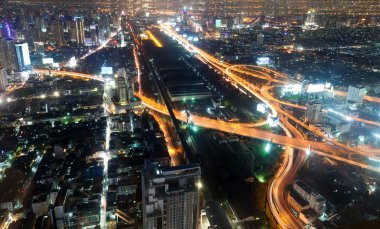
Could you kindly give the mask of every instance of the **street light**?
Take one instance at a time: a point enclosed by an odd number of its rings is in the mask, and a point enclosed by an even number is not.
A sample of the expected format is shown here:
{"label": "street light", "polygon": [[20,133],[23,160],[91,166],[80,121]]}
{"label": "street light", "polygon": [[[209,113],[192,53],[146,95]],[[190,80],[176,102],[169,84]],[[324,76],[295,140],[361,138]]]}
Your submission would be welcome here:
{"label": "street light", "polygon": [[202,189],[203,187],[203,185],[201,181],[199,180],[196,184],[196,185],[198,189]]}
{"label": "street light", "polygon": [[57,97],[61,96],[60,95],[58,91],[54,91],[53,94],[53,96]]}
{"label": "street light", "polygon": [[311,153],[310,145],[306,150],[305,152],[308,157]]}

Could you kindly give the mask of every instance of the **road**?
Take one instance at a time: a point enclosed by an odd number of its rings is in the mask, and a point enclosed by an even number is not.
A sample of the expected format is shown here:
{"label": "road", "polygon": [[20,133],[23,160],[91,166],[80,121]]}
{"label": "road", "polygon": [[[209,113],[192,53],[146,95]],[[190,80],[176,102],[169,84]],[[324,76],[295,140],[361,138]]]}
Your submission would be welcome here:
{"label": "road", "polygon": [[[254,123],[230,123],[219,120],[210,119],[210,118],[192,115],[192,119],[195,124],[207,128],[254,138],[269,141],[278,144],[293,147],[301,150],[305,150],[311,145],[311,150],[317,154],[326,155],[331,158],[374,171],[379,172],[380,168],[372,167],[360,162],[356,162],[351,159],[344,158],[336,155],[342,155],[348,152],[347,150],[343,150],[339,147],[323,142],[318,142],[306,140],[300,141],[290,137],[275,134],[266,131],[253,128]],[[145,106],[158,112],[168,115],[168,111],[164,105],[158,103],[151,99],[144,96],[140,96]],[[105,80],[101,77],[80,73],[68,72],[67,76],[71,76],[79,78],[97,80],[103,82]],[[371,151],[367,153],[361,149],[356,149],[350,153],[356,153],[355,151],[359,152],[365,156],[370,157],[379,155],[377,151]],[[186,121],[186,117],[179,111],[174,111],[177,118],[182,121]],[[51,73],[62,76],[66,75],[66,71],[55,71]],[[40,73],[47,73],[49,70],[33,70]]]}
{"label": "road", "polygon": [[[263,80],[267,80],[267,82],[264,86],[268,87],[273,82],[284,84],[291,83],[287,76],[270,69],[259,67],[253,70],[242,69],[236,66],[228,64],[214,57],[193,45],[188,41],[178,34],[169,26],[165,25],[161,25],[161,29],[163,29],[165,33],[177,40],[179,44],[180,44],[204,63],[215,69],[225,75],[229,77],[229,82],[235,86],[239,85],[240,89],[244,89],[257,98],[266,104],[267,104],[271,111],[271,115],[275,117],[280,113],[280,119],[282,123],[286,122],[288,126],[292,126],[287,119],[290,119],[318,136],[324,136],[319,129],[312,129],[299,120],[283,110],[279,105],[275,105],[270,102],[266,96],[261,93],[261,88],[251,83],[244,79],[244,76],[248,75]],[[296,146],[294,145],[288,140],[285,145],[288,147],[286,157],[284,161],[284,166],[280,168],[280,173],[278,173],[275,180],[271,185],[269,194],[272,198],[270,204],[272,212],[280,226],[287,228],[294,228],[298,227],[295,218],[292,213],[285,210],[288,209],[286,201],[284,199],[284,194],[281,190],[288,184],[290,184],[298,169],[303,165],[304,159],[300,155],[296,161],[295,166],[292,165],[293,151]],[[362,151],[328,139],[332,143],[339,147],[349,151],[353,151],[361,155],[371,157],[375,156]],[[313,144],[309,144],[306,151],[310,151],[310,145],[317,154],[321,151],[315,149]],[[287,137],[291,138],[291,135],[288,129],[284,128],[285,132],[287,133]],[[303,143],[308,141],[302,139],[298,139],[298,142]],[[278,215],[276,213],[276,209],[281,208]],[[277,141],[280,137],[276,136],[273,141]],[[336,157],[333,153],[337,150],[334,149],[331,156]],[[233,72],[238,72],[244,75],[238,75]],[[367,164],[362,163],[363,166],[367,168]],[[298,135],[302,138],[302,133]],[[296,128],[291,128],[297,131]]]}
{"label": "road", "polygon": [[[298,138],[294,133],[296,129],[285,119],[290,119],[318,135],[320,134],[320,130],[311,129],[302,122],[281,109],[279,105],[274,104],[272,98],[262,88],[243,78],[246,76],[252,76],[261,80],[267,80],[266,87],[269,87],[271,83],[285,84],[289,83],[287,76],[270,69],[260,67],[252,69],[243,66],[237,67],[221,61],[202,50],[192,45],[185,39],[177,34],[169,27],[163,26],[164,31],[169,35],[173,37],[190,52],[194,53],[196,57],[209,66],[219,71],[230,79],[230,83],[248,92],[266,104],[270,107],[271,115],[275,117],[280,116],[281,124],[287,134],[287,136],[273,134],[273,133],[252,128],[246,123],[229,123],[221,121],[193,115],[191,120],[197,125],[216,130],[264,140],[287,146],[286,155],[280,169],[270,187],[269,194],[269,198],[271,210],[277,221],[280,226],[286,228],[299,228],[298,220],[290,213],[285,198],[283,189],[287,184],[291,183],[297,171],[303,164],[306,156],[298,156],[294,162],[294,149],[305,151],[309,150],[313,153],[374,171],[380,172],[380,168],[367,165],[365,159],[379,156],[378,152],[366,152],[360,149],[334,143],[316,142]],[[144,105],[151,109],[166,115],[170,115],[166,107],[150,99],[140,95]],[[104,80],[99,76],[81,75],[74,73],[69,73],[71,76],[102,81]],[[172,110],[176,118],[182,121],[186,121],[187,116],[183,116],[179,111]],[[347,158],[347,152],[363,156],[365,158],[360,160]],[[65,74],[65,72],[50,72],[53,74]],[[376,99],[366,97],[367,100],[377,101]],[[302,152],[297,155],[304,155]],[[278,207],[279,212],[275,213]]]}

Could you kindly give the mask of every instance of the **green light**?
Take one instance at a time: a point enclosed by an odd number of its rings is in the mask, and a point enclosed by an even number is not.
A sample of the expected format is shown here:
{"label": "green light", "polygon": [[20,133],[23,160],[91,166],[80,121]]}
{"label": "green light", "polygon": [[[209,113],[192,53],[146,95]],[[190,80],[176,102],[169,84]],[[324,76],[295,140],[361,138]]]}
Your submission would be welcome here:
{"label": "green light", "polygon": [[198,126],[193,125],[191,128],[194,132],[197,132],[198,130]]}
{"label": "green light", "polygon": [[265,183],[265,178],[262,176],[258,176],[258,179],[260,183]]}
{"label": "green light", "polygon": [[196,99],[193,97],[190,99],[193,101]]}
{"label": "green light", "polygon": [[272,144],[268,143],[265,145],[265,149],[264,149],[266,153],[269,153],[271,149],[271,145]]}

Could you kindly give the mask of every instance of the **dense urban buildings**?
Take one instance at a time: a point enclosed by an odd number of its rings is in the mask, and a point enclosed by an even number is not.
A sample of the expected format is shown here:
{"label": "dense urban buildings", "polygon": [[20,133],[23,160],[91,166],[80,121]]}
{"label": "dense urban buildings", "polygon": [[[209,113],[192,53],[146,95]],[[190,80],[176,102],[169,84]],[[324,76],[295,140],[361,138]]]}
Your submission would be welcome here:
{"label": "dense urban buildings", "polygon": [[87,1],[29,0],[5,0],[0,3],[0,228],[50,228],[55,229],[78,228],[165,228],[170,229],[249,228],[379,228],[380,166],[380,0],[128,0]]}
{"label": "dense urban buildings", "polygon": [[199,195],[198,191],[200,183],[200,168],[196,166],[188,166],[178,167],[160,168],[159,164],[147,164],[143,172],[142,182],[143,182],[143,228],[197,228],[199,213]]}

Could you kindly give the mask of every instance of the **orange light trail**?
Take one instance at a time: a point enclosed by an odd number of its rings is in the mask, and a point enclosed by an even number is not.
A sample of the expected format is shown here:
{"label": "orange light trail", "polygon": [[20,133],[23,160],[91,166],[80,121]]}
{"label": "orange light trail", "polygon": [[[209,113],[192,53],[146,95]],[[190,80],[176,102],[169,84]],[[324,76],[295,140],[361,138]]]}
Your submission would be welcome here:
{"label": "orange light trail", "polygon": [[156,46],[156,47],[161,48],[163,47],[163,44],[150,32],[152,31],[147,30],[146,32],[151,40],[153,41]]}

